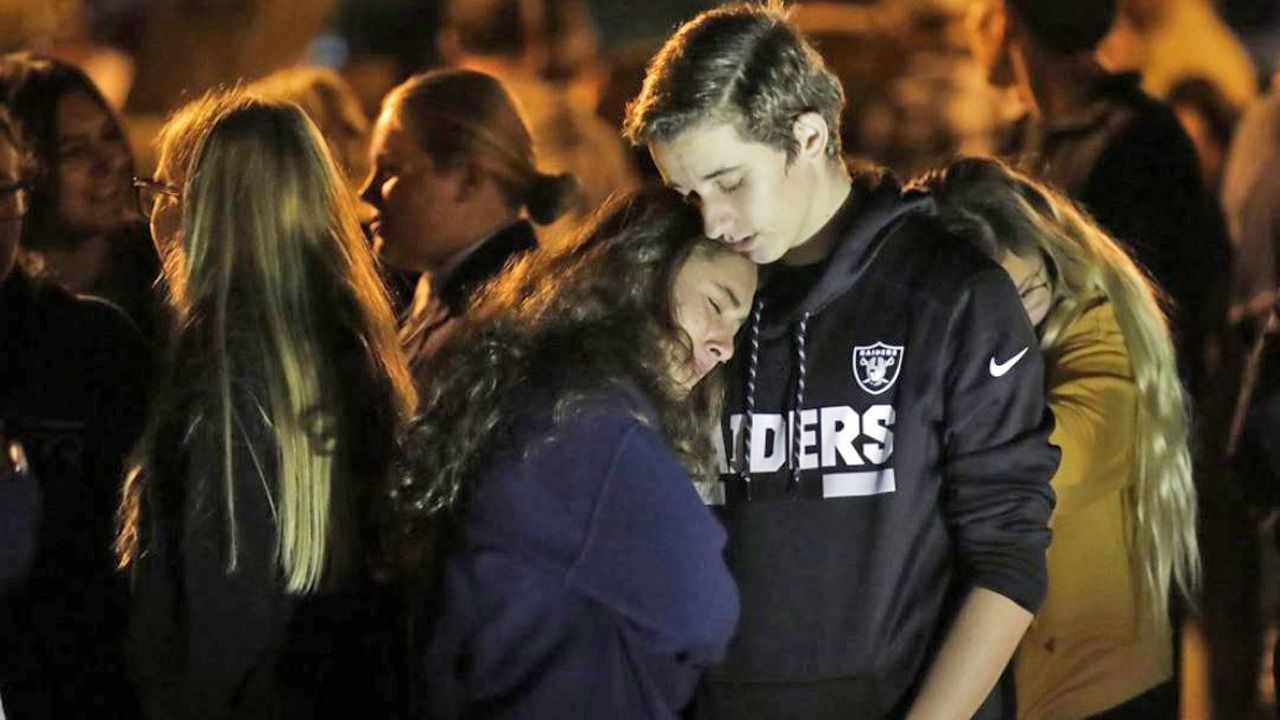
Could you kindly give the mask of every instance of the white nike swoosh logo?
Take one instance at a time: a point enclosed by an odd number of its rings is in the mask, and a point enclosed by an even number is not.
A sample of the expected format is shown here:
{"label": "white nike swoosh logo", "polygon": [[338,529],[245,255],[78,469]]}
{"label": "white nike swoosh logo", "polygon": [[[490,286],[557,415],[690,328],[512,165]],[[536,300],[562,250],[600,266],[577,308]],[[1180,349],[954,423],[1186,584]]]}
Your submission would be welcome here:
{"label": "white nike swoosh logo", "polygon": [[1022,358],[1028,351],[1030,347],[1026,347],[1004,363],[998,363],[994,355],[990,358],[989,371],[992,377],[1001,377],[1009,372]]}

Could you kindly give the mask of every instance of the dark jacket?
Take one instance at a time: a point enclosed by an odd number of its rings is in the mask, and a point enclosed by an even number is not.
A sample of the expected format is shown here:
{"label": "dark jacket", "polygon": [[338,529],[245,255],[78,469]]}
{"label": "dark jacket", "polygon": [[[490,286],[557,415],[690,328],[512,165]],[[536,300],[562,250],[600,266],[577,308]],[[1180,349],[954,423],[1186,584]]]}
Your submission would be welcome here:
{"label": "dark jacket", "polygon": [[432,358],[449,332],[454,320],[464,314],[475,291],[498,274],[508,263],[538,246],[534,227],[524,219],[500,229],[481,244],[437,287],[426,276],[421,280],[408,315],[402,325],[400,336],[419,388],[427,387]]}
{"label": "dark jacket", "polygon": [[109,239],[110,254],[106,273],[88,293],[105,299],[122,309],[136,325],[154,356],[161,357],[166,334],[168,312],[165,306],[164,292],[160,288],[160,261],[146,224],[128,225]]}
{"label": "dark jacket", "polygon": [[[129,640],[133,664],[149,715],[157,719],[389,717],[396,701],[393,624],[396,605],[366,576],[362,552],[352,550],[346,574],[336,575],[331,560],[319,589],[304,595],[287,593],[279,565],[277,547],[278,450],[266,409],[269,404],[264,383],[246,380],[233,384],[232,472],[235,535],[229,531],[219,418],[208,416],[209,400],[175,404],[159,426],[142,509],[143,553],[132,569],[134,596]],[[347,547],[362,547],[361,518],[366,517],[367,492],[381,483],[372,463],[354,460],[347,437],[335,441],[335,464],[357,474],[352,482],[334,482],[330,526],[348,529],[329,537]]]}
{"label": "dark jacket", "polygon": [[35,556],[26,580],[0,598],[0,694],[11,717],[127,717],[133,703],[120,650],[127,609],[127,586],[115,570],[112,544],[124,459],[140,431],[146,404],[149,357],[137,330],[118,309],[102,301],[76,298],[54,285],[34,282],[16,268],[0,287],[0,415],[7,436],[23,445],[44,496]]}
{"label": "dark jacket", "polygon": [[1089,110],[1070,120],[1059,119],[1051,130],[1025,119],[1019,126],[1007,151],[1040,178],[1053,185],[1086,208],[1109,233],[1126,245],[1173,301],[1172,324],[1182,372],[1195,392],[1203,378],[1204,347],[1222,327],[1229,293],[1230,249],[1222,213],[1215,199],[1204,189],[1194,147],[1171,109],[1140,91],[1137,74],[1100,76]]}
{"label": "dark jacket", "polygon": [[[724,504],[719,510],[729,532],[729,563],[740,586],[743,612],[738,635],[704,695],[703,716],[733,718],[897,717],[908,707],[963,597],[975,586],[995,591],[1034,613],[1046,591],[1045,560],[1053,498],[1049,483],[1060,455],[1047,441],[1053,424],[1044,402],[1043,367],[1035,336],[1006,272],[966,244],[948,236],[933,221],[928,197],[902,196],[893,180],[857,179],[853,193],[830,223],[841,239],[831,258],[810,268],[773,267],[759,298],[763,315],[742,333],[729,373],[731,379],[721,437],[725,444]],[[977,717],[999,717],[1006,699],[995,692]],[[742,448],[748,407],[751,442]]]}
{"label": "dark jacket", "polygon": [[725,533],[700,500],[690,478],[651,423],[652,409],[633,392],[616,390],[591,398],[557,425],[547,403],[533,403],[515,419],[512,439],[479,474],[461,525],[459,546],[447,559],[423,667],[427,716],[439,718],[675,718],[690,699],[701,672],[722,657],[738,615],[737,595],[722,556]]}

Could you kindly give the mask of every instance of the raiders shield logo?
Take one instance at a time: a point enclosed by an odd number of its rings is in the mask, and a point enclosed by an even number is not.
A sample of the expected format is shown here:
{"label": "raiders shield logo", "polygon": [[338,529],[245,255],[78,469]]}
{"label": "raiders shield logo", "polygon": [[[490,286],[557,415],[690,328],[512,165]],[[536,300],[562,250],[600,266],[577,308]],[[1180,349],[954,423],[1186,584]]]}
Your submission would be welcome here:
{"label": "raiders shield logo", "polygon": [[863,390],[872,395],[878,395],[892,387],[898,377],[903,357],[903,346],[893,346],[880,342],[867,346],[855,346],[852,356],[853,371],[856,381]]}

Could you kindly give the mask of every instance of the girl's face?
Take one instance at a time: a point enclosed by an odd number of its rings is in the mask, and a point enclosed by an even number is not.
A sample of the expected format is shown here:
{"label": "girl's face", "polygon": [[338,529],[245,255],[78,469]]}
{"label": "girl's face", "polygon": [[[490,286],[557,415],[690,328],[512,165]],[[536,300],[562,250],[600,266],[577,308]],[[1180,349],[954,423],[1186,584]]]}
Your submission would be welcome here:
{"label": "girl's face", "polygon": [[1001,264],[1015,285],[1024,308],[1033,326],[1039,326],[1047,316],[1053,304],[1053,282],[1044,252],[1037,251],[1024,257],[1013,252],[1006,252]]}
{"label": "girl's face", "polygon": [[127,144],[115,119],[90,96],[82,92],[70,92],[58,101],[56,112],[58,185],[58,214],[65,226],[79,232],[96,233],[110,232],[119,228],[133,216],[132,194],[130,184],[131,160]]}
{"label": "girl's face", "polygon": [[149,206],[142,209],[147,215],[153,241],[157,250],[163,258],[169,250],[176,247],[181,239],[182,211],[180,193],[180,189],[185,181],[185,177],[176,177],[168,163],[162,162],[156,173],[155,182],[173,192],[154,192],[148,194]]}
{"label": "girl's face", "polygon": [[749,316],[757,286],[757,266],[746,256],[723,250],[708,251],[696,250],[679,269],[674,279],[672,291],[672,306],[677,326],[690,338],[692,351],[687,361],[683,358],[673,371],[676,382],[689,391],[719,363],[726,362],[732,357],[736,332]]}
{"label": "girl's face", "polygon": [[414,135],[414,131],[404,120],[397,103],[384,109],[375,126],[370,150],[371,172],[361,192],[361,198],[377,210],[372,227],[383,260],[397,269],[429,272],[437,270],[458,252],[479,238],[467,234],[458,219],[461,212],[458,201],[465,173],[460,170],[438,169]]}

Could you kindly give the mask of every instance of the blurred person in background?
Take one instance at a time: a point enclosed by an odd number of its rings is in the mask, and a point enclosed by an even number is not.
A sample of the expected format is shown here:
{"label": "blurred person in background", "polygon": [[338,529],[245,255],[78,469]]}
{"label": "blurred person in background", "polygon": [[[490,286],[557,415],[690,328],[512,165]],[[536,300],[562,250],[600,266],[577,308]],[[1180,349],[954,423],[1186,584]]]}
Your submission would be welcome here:
{"label": "blurred person in background", "polygon": [[340,74],[327,68],[300,66],[280,70],[247,86],[246,92],[291,101],[300,106],[317,126],[325,139],[331,154],[353,189],[357,189],[368,174],[368,157],[370,124],[352,87]]}
{"label": "blurred person in background", "polygon": [[370,155],[371,170],[361,197],[378,210],[372,226],[383,263],[397,270],[423,275],[401,327],[401,337],[419,386],[426,388],[431,356],[454,319],[466,312],[473,290],[499,272],[508,261],[538,245],[533,223],[550,224],[575,205],[578,184],[572,174],[547,174],[538,169],[532,139],[522,117],[500,81],[487,74],[468,70],[438,70],[411,78],[388,94],[374,129]]}
{"label": "blurred person in background", "polygon": [[1028,113],[1016,126],[1006,151],[1037,176],[1081,204],[1114,237],[1121,241],[1171,298],[1174,337],[1183,376],[1194,396],[1201,390],[1207,376],[1211,346],[1217,339],[1225,313],[1230,251],[1217,202],[1204,190],[1194,147],[1170,109],[1141,91],[1136,74],[1111,74],[1095,61],[1094,50],[1115,20],[1116,0],[972,0],[968,22],[973,50],[993,86],[1015,88]]}
{"label": "blurred person in background", "polygon": [[1245,346],[1249,345],[1276,299],[1276,287],[1280,285],[1280,171],[1280,83],[1273,82],[1273,88],[1246,110],[1238,125],[1226,159],[1223,175],[1221,199],[1234,249],[1233,280],[1229,320],[1238,329]]}
{"label": "blurred person in background", "polygon": [[1154,285],[1119,245],[1066,198],[994,160],[965,159],[927,176],[919,182],[937,201],[946,227],[1003,266],[1018,290],[1045,354],[1047,399],[1056,420],[1051,442],[1061,448],[1063,458],[1052,482],[1057,499],[1053,514],[1053,542],[1048,551],[1048,594],[1014,659],[1018,717],[1027,720],[1177,720],[1178,708],[1170,602],[1171,591],[1188,601],[1196,598],[1200,566],[1196,526],[1196,496],[1188,447],[1190,420],[1167,323]]}
{"label": "blurred person in background", "polygon": [[587,17],[580,3],[564,0],[447,0],[437,43],[445,65],[488,73],[501,81],[525,115],[538,158],[550,171],[571,173],[578,177],[583,189],[564,220],[541,233],[545,241],[554,244],[571,233],[574,225],[592,212],[612,193],[636,186],[638,175],[616,128],[609,127],[596,115],[595,96],[589,93],[589,107],[572,90],[572,80],[595,63],[595,42]]}
{"label": "blurred person in background", "polygon": [[1200,77],[1188,77],[1175,85],[1169,93],[1168,103],[1175,113],[1186,134],[1193,142],[1200,164],[1202,180],[1211,197],[1219,197],[1224,166],[1239,114],[1212,82]]}
{"label": "blurred person in background", "polygon": [[262,77],[278,69],[302,64],[306,60],[308,46],[328,22],[338,0],[180,0],[169,2],[140,2],[136,46],[136,75],[125,109],[130,116],[162,117],[181,105],[185,97],[240,80]]}
{"label": "blurred person in background", "polygon": [[1232,259],[1221,209],[1204,188],[1195,149],[1170,108],[1141,90],[1137,74],[1114,74],[1100,66],[1094,51],[1115,21],[1118,0],[973,0],[969,20],[974,51],[995,86],[1013,86],[1028,110],[1007,150],[1036,176],[1080,204],[1110,235],[1124,246],[1164,292],[1181,375],[1192,402],[1196,476],[1199,491],[1206,591],[1200,609],[1210,652],[1211,697],[1218,717],[1246,717],[1255,696],[1261,616],[1250,600],[1257,575],[1250,570],[1256,542],[1243,502],[1228,489],[1222,453],[1234,394],[1235,343],[1225,329]]}
{"label": "blurred person in background", "polygon": [[1198,77],[1206,79],[1223,95],[1238,113],[1259,93],[1260,78],[1246,47],[1219,15],[1212,0],[1119,0],[1119,19],[1099,47],[1099,55],[1107,66],[1118,71],[1140,73],[1143,91],[1166,101],[1175,87],[1185,79]]}
{"label": "blurred person in background", "polygon": [[1201,500],[1204,573],[1203,624],[1210,646],[1212,695],[1216,715],[1243,718],[1253,703],[1261,614],[1244,603],[1256,576],[1249,568],[1255,542],[1242,504],[1227,490],[1221,455],[1235,389],[1231,378],[1230,339],[1224,331],[1230,288],[1230,246],[1220,208],[1204,188],[1196,150],[1170,107],[1143,92],[1137,74],[1112,74],[1097,61],[1096,48],[1116,20],[1116,0],[973,0],[968,21],[974,52],[994,86],[1014,87],[1029,113],[1014,129],[1007,154],[1019,159],[1036,176],[1077,202],[1146,269],[1165,296],[1180,372],[1194,407],[1196,476]]}
{"label": "blurred person in background", "polygon": [[[1257,337],[1250,348],[1242,375],[1241,390],[1232,420],[1228,454],[1236,471],[1241,490],[1264,522],[1262,527],[1270,529],[1272,547],[1280,547],[1280,527],[1276,522],[1276,514],[1280,507],[1280,299],[1258,324]],[[1272,649],[1272,681],[1280,685],[1280,641]]]}
{"label": "blurred person in background", "polygon": [[22,511],[23,489],[43,495],[41,516],[25,518],[36,545],[24,576],[8,583],[0,595],[0,689],[10,720],[74,717],[137,718],[138,709],[122,653],[128,592],[124,579],[115,573],[109,550],[114,509],[118,501],[125,457],[141,428],[145,406],[149,361],[143,338],[120,310],[102,301],[75,297],[57,285],[31,277],[21,252],[25,225],[34,207],[35,162],[9,113],[0,107],[0,427],[6,457],[12,440],[23,448],[39,489],[5,477],[3,521],[6,532],[18,531],[25,522],[9,514]]}
{"label": "blurred person in background", "polygon": [[119,33],[119,15],[128,13],[128,8],[119,7],[122,3],[104,3],[82,0],[47,0],[38,3],[27,0],[0,0],[0,53],[33,50],[75,65],[85,72],[114,109],[122,108],[129,93],[135,69],[133,58],[125,46],[128,40]]}
{"label": "blurred person in background", "polygon": [[148,341],[155,341],[162,326],[162,304],[154,287],[159,274],[156,253],[148,241],[130,190],[133,161],[119,121],[89,78],[76,67],[50,58],[22,53],[0,57],[0,103],[8,107],[28,136],[40,170],[32,179],[31,206],[23,230],[22,251],[36,261],[41,273],[73,293],[97,295],[121,307],[138,326]]}
{"label": "blurred person in background", "polygon": [[392,616],[371,576],[373,491],[385,482],[399,431],[415,404],[412,382],[396,341],[394,320],[355,213],[355,200],[314,125],[295,105],[232,93],[207,96],[181,109],[162,132],[159,176],[143,183],[153,233],[163,252],[177,326],[158,393],[125,483],[116,548],[134,590],[130,650],[144,703],[153,719],[388,717],[396,703]]}
{"label": "blurred person in background", "polygon": [[797,4],[793,10],[794,21],[823,51],[831,68],[857,103],[847,103],[841,118],[842,142],[846,155],[882,163],[907,178],[960,154],[990,154],[1007,118],[1007,96],[989,87],[958,31],[965,9],[945,0],[913,0],[909,2],[838,3],[820,2]]}

